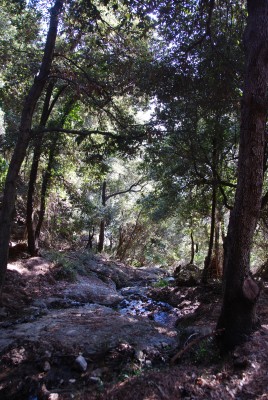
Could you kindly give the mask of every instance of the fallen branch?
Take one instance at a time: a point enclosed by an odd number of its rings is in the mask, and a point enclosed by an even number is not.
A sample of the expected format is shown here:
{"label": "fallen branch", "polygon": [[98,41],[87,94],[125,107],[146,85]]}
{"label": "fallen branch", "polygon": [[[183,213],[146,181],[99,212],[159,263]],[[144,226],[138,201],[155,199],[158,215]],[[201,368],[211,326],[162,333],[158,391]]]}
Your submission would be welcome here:
{"label": "fallen branch", "polygon": [[224,329],[219,329],[210,333],[207,334],[199,337],[191,341],[187,346],[182,349],[171,358],[170,363],[172,365],[186,352],[196,344],[207,338],[218,335],[219,334],[221,333],[226,329],[222,328]]}

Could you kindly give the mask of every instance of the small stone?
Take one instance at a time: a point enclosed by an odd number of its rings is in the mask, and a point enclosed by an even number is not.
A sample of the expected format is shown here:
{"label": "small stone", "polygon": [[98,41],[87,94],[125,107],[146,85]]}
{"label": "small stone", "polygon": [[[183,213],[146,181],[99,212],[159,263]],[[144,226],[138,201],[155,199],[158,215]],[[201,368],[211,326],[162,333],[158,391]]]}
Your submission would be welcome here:
{"label": "small stone", "polygon": [[7,316],[8,314],[8,312],[6,308],[5,307],[1,307],[0,310],[0,317],[4,317],[3,318]]}
{"label": "small stone", "polygon": [[151,367],[152,366],[152,362],[150,360],[146,360],[145,363],[146,367]]}
{"label": "small stone", "polygon": [[82,355],[80,355],[76,358],[75,363],[76,366],[80,371],[85,372],[87,368],[87,363],[85,359]]}
{"label": "small stone", "polygon": [[48,400],[58,400],[59,399],[59,395],[56,393],[50,393],[48,397]]}
{"label": "small stone", "polygon": [[102,384],[102,380],[98,377],[92,376],[88,379],[90,379],[90,381],[94,382],[92,383],[97,383]]}
{"label": "small stone", "polygon": [[46,350],[45,353],[45,357],[47,358],[51,358],[52,355],[50,351]]}
{"label": "small stone", "polygon": [[144,360],[144,355],[143,351],[139,350],[136,350],[135,355],[138,361],[139,360],[140,362]]}
{"label": "small stone", "polygon": [[161,343],[162,347],[162,348],[166,348],[170,346],[169,345],[167,342],[163,342]]}
{"label": "small stone", "polygon": [[76,381],[76,379],[69,379],[69,383],[72,384],[74,384]]}
{"label": "small stone", "polygon": [[47,361],[45,361],[43,366],[43,370],[44,372],[48,372],[51,368],[50,363]]}

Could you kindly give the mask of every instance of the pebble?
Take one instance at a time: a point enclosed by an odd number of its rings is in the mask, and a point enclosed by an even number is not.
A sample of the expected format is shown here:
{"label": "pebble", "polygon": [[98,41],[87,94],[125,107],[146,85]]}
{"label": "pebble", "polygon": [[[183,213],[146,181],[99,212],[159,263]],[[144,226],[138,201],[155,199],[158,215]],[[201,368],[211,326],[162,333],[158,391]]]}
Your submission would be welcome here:
{"label": "pebble", "polygon": [[93,381],[91,382],[102,384],[102,380],[98,377],[92,376],[88,379],[90,379],[90,381]]}
{"label": "pebble", "polygon": [[143,351],[139,350],[136,350],[135,355],[138,361],[139,360],[140,362],[144,360],[144,355]]}
{"label": "pebble", "polygon": [[45,361],[43,366],[43,370],[44,372],[48,372],[51,368],[50,363],[47,361]]}
{"label": "pebble", "polygon": [[55,393],[50,393],[48,397],[48,400],[59,400],[59,394]]}
{"label": "pebble", "polygon": [[85,359],[82,355],[80,355],[76,358],[75,363],[76,366],[80,371],[85,372],[87,368],[87,363]]}
{"label": "pebble", "polygon": [[162,348],[166,348],[170,346],[169,345],[167,342],[163,342],[161,343],[162,347]]}
{"label": "pebble", "polygon": [[46,350],[45,353],[45,357],[47,358],[51,358],[52,357],[52,353],[50,351]]}
{"label": "pebble", "polygon": [[6,317],[8,314],[8,312],[6,308],[5,307],[1,307],[0,310],[0,317]]}

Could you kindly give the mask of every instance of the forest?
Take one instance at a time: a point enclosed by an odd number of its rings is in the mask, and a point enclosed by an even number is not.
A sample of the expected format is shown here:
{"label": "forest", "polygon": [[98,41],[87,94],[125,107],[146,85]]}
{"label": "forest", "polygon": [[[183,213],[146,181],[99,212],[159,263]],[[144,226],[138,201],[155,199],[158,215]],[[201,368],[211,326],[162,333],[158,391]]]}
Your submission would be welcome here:
{"label": "forest", "polygon": [[268,179],[267,117],[268,105],[268,0],[179,0],[0,0],[0,356],[0,398],[14,400],[85,400],[268,399],[267,361],[268,341]]}

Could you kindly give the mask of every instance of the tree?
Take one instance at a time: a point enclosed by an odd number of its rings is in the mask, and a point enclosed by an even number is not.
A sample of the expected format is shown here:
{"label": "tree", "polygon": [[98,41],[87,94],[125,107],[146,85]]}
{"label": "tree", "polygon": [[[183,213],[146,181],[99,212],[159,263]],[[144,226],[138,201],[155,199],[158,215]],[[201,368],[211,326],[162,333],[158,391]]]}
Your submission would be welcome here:
{"label": "tree", "polygon": [[[34,209],[33,204],[33,199],[35,188],[40,158],[43,150],[43,144],[44,134],[42,130],[45,126],[56,102],[60,95],[64,90],[64,87],[60,88],[50,105],[50,103],[54,82],[48,84],[40,124],[35,135],[34,149],[32,162],[29,179],[27,199],[27,209],[26,222],[28,237],[28,250],[31,255],[36,255],[38,248],[38,241],[40,234],[45,212],[45,200],[47,196],[47,190],[50,182],[51,172],[55,157],[58,151],[58,143],[61,135],[54,135],[49,146],[49,159],[47,167],[43,177],[40,199],[40,205],[38,221],[35,229],[33,221],[33,213]],[[68,116],[75,104],[76,98],[67,99],[67,102],[61,111],[59,120],[56,121],[58,127],[63,126]]]}
{"label": "tree", "polygon": [[[154,14],[157,28],[159,33],[156,39],[158,48],[148,84],[155,96],[155,116],[151,123],[151,144],[148,148],[146,163],[150,166],[150,175],[157,183],[158,195],[161,186],[162,196],[177,215],[185,196],[189,198],[192,193],[198,199],[191,208],[191,201],[187,201],[188,221],[199,201],[200,218],[210,217],[211,221],[210,237],[205,266],[204,281],[207,280],[210,265],[218,248],[216,237],[216,226],[215,219],[217,210],[228,210],[232,203],[236,179],[235,172],[237,159],[236,148],[237,150],[236,132],[238,124],[238,118],[242,69],[241,37],[244,20],[243,7],[232,2],[203,1],[199,2],[185,2],[159,1]],[[168,50],[163,44],[163,37],[169,44]],[[142,7],[141,14],[147,8]],[[157,75],[158,81],[154,80]]]}
{"label": "tree", "polygon": [[268,69],[268,2],[264,0],[248,0],[247,4],[248,16],[247,24],[244,35],[244,39],[246,55],[246,67],[241,112],[241,120],[237,187],[234,207],[231,213],[225,246],[224,259],[224,295],[222,308],[217,327],[225,330],[220,338],[224,348],[229,349],[240,343],[252,330],[256,323],[256,303],[259,293],[259,287],[250,275],[250,259],[253,237],[261,208],[262,198],[264,153],[266,140],[265,133],[268,106],[267,99]]}
{"label": "tree", "polygon": [[[141,178],[138,182],[132,184],[129,188],[121,190],[111,193],[107,195],[106,190],[107,186],[107,182],[105,180],[102,184],[102,189],[101,193],[102,205],[105,209],[106,205],[106,204],[109,199],[123,194],[140,191],[142,189],[139,189],[135,190],[134,188],[141,185]],[[105,231],[105,218],[101,218],[100,225],[99,239],[98,246],[98,252],[102,252],[104,247]]]}
{"label": "tree", "polygon": [[13,210],[15,202],[16,186],[17,181],[21,165],[24,159],[31,135],[32,121],[34,112],[38,101],[48,78],[52,62],[56,39],[59,20],[59,16],[63,7],[63,0],[56,0],[51,12],[50,22],[42,61],[39,72],[34,81],[25,99],[21,116],[21,120],[18,139],[9,167],[6,179],[0,219],[0,290],[1,294],[5,278],[7,265],[10,231]]}

